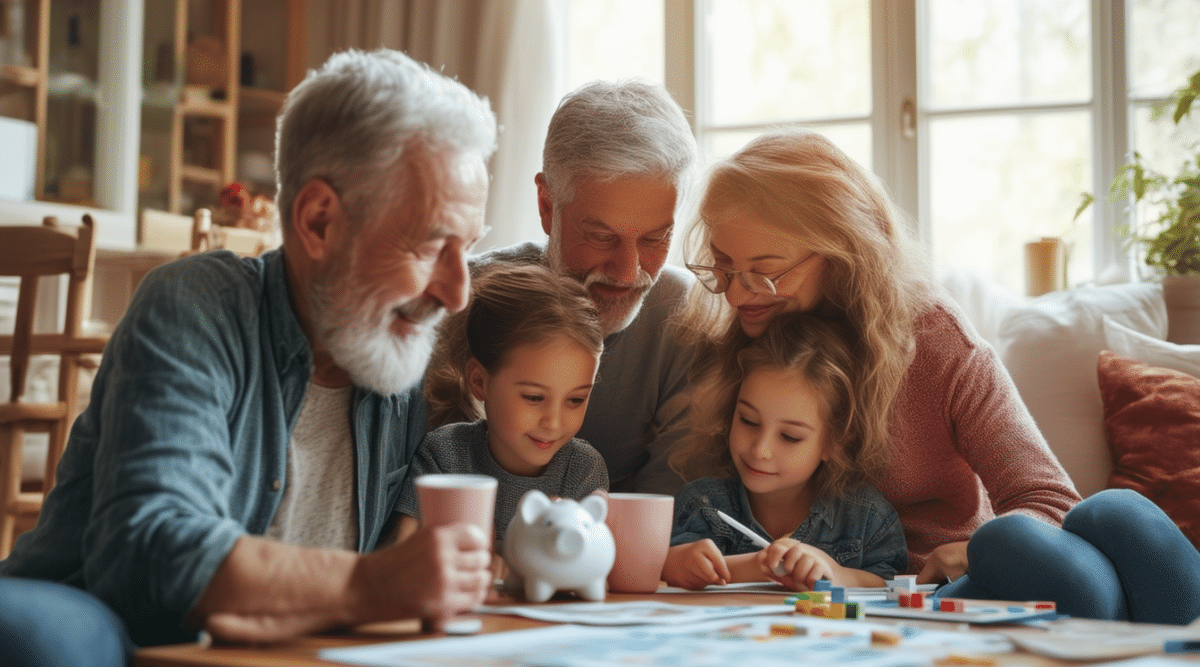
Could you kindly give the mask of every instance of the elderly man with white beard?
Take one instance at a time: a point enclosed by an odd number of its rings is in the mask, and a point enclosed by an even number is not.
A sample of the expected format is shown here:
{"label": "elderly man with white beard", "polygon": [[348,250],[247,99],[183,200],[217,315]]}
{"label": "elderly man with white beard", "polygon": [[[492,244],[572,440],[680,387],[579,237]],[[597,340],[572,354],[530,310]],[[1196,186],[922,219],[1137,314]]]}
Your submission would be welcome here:
{"label": "elderly man with white beard", "polygon": [[488,540],[472,525],[421,531],[401,545],[390,545],[392,513],[410,460],[427,427],[419,387],[441,315],[464,308],[468,295],[467,253],[483,232],[487,177],[485,166],[496,142],[496,120],[485,98],[395,51],[337,53],[289,94],[279,120],[276,153],[284,247],[257,258],[239,258],[227,252],[204,253],[166,265],[148,275],[108,344],[89,407],[77,421],[37,527],[20,537],[0,573],[0,664],[125,664],[132,646],[194,640],[201,628],[226,641],[272,641],[333,627],[397,618],[442,619],[482,603],[490,584]]}
{"label": "elderly man with white beard", "polygon": [[[577,436],[594,446],[604,457],[613,491],[635,491],[673,494],[683,482],[667,465],[667,456],[675,442],[686,432],[687,374],[692,355],[676,343],[673,314],[684,299],[692,278],[689,272],[666,264],[677,214],[681,211],[696,168],[698,148],[683,111],[662,86],[635,80],[588,83],[563,98],[550,123],[543,153],[543,171],[535,176],[539,214],[548,242],[530,242],[495,250],[472,260],[473,274],[501,263],[524,262],[545,264],[561,275],[582,281],[598,309],[607,337],[584,422]],[[442,403],[454,403],[454,389],[435,386],[440,374],[435,366],[429,380],[433,426],[460,416],[440,413]]]}

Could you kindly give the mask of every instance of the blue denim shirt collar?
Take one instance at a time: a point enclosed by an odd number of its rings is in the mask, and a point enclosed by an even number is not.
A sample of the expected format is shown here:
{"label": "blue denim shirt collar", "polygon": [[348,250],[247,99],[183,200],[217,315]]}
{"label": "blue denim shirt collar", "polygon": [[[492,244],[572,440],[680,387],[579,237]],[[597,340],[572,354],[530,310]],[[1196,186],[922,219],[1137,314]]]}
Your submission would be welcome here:
{"label": "blue denim shirt collar", "polygon": [[[801,524],[793,534],[799,540],[801,535],[808,536],[814,533],[834,528],[834,524],[830,514],[831,509],[827,500],[821,497],[816,497],[812,502],[809,515]],[[738,480],[733,480],[733,484],[738,490],[740,506],[745,508],[745,514],[753,525],[749,526],[760,534],[766,536],[770,535],[762,525],[753,516],[750,510],[751,506],[745,486]],[[823,525],[823,529],[817,531],[814,523],[819,520]]]}
{"label": "blue denim shirt collar", "polygon": [[290,374],[293,364],[300,364],[305,368],[305,372],[311,374],[312,353],[310,344],[297,316],[293,301],[292,287],[288,278],[286,258],[283,249],[266,252],[260,257],[264,263],[264,289],[268,306],[269,325],[275,338],[280,344],[273,349],[277,365],[283,375]]}

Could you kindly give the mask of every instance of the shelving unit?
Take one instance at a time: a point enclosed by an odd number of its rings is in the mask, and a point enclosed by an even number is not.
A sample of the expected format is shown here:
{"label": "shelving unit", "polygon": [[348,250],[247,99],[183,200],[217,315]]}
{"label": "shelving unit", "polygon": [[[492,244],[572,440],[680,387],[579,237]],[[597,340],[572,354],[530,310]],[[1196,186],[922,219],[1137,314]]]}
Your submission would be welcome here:
{"label": "shelving unit", "polygon": [[[18,46],[32,61],[28,64],[0,62],[0,115],[34,122],[37,128],[37,158],[35,162],[35,193],[40,197],[44,196],[45,184],[45,131],[47,112],[47,82],[49,78],[49,52],[50,0],[25,0],[24,26],[9,26],[13,35],[24,34],[24,43]],[[0,3],[0,8],[7,11],[8,7]]]}
{"label": "shelving unit", "polygon": [[[239,153],[253,152],[258,178],[250,190],[269,196],[274,195],[269,163],[273,148],[274,120],[289,90],[304,77],[306,68],[307,0],[139,0],[144,3],[142,63],[128,62],[126,66],[150,74],[142,77],[140,157],[136,181],[126,186],[137,190],[136,209],[155,208],[189,215],[197,207],[213,205],[221,187],[245,177],[238,173]],[[97,63],[112,61],[97,43],[98,16],[116,6],[100,0],[0,0],[0,11],[6,11],[0,29],[0,115],[31,123],[27,141],[37,143],[32,165],[33,195],[38,200],[98,206],[107,205],[95,191],[98,173],[110,166],[98,143],[99,96],[106,83],[97,80]],[[221,82],[202,87],[187,85],[188,42],[208,35],[221,43],[224,66]],[[247,80],[243,83],[243,54],[248,57]]]}
{"label": "shelving unit", "polygon": [[[143,106],[143,150],[153,167],[166,170],[165,195],[143,197],[141,208],[160,208],[189,216],[196,207],[213,206],[220,189],[239,178],[238,167],[239,151],[256,151],[269,157],[273,149],[274,120],[288,91],[305,76],[304,48],[306,29],[305,0],[174,0],[173,34],[166,38],[172,43],[173,82],[159,81],[157,85],[171,85],[171,98]],[[224,45],[225,74],[222,86],[197,86],[187,80],[188,42],[208,33]],[[148,140],[146,127],[162,123],[154,118],[169,113],[169,140],[167,147],[154,148],[161,141],[152,135]],[[253,77],[253,71],[243,72],[243,54],[258,67],[267,87],[244,85],[243,76]],[[145,47],[146,59],[159,56],[151,43]]]}
{"label": "shelving unit", "polygon": [[[176,0],[175,13],[174,60],[177,71],[177,80],[185,81],[172,119],[168,195],[168,209],[175,213],[184,212],[184,189],[191,188],[216,192],[235,179],[236,151],[237,144],[238,72],[241,20],[241,0],[214,0],[212,14],[213,35],[222,41],[225,51],[224,90],[194,86],[186,83],[187,70],[189,37],[194,40],[196,35],[189,35],[189,0]],[[205,159],[186,155],[186,144],[208,143]],[[195,130],[200,127],[208,127],[210,136],[206,139]]]}

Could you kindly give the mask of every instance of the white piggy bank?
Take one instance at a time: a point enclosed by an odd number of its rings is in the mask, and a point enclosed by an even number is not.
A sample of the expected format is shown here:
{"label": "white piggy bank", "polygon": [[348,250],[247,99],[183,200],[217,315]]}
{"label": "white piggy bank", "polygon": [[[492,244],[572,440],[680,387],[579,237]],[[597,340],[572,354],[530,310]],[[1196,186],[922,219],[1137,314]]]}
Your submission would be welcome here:
{"label": "white piggy bank", "polygon": [[606,579],[615,561],[614,540],[605,522],[607,503],[603,496],[591,495],[580,502],[568,499],[550,500],[542,491],[530,490],[522,496],[518,509],[508,525],[503,547],[504,556],[510,572],[508,584],[509,589],[523,589],[526,600],[533,602],[545,602],[558,590],[572,591],[585,600],[604,601],[606,591]]}

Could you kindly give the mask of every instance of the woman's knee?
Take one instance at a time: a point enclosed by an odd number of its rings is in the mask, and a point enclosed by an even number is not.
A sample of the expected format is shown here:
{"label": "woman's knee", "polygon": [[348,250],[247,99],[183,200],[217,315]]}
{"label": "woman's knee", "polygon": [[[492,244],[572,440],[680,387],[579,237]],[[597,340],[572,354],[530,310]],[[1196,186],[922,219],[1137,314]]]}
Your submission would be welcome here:
{"label": "woman's knee", "polygon": [[1149,530],[1155,530],[1174,525],[1173,521],[1156,505],[1141,494],[1128,489],[1106,489],[1086,498],[1067,513],[1063,523],[1063,530],[1082,536],[1095,544],[1095,539]]}
{"label": "woman's knee", "polygon": [[979,528],[968,544],[969,573],[973,583],[990,591],[999,599],[1020,600],[1054,600],[1064,613],[1089,618],[1123,618],[1126,614],[1124,597],[1112,564],[1103,554],[1080,538],[1052,525],[1024,515],[1006,515],[993,519]]}

